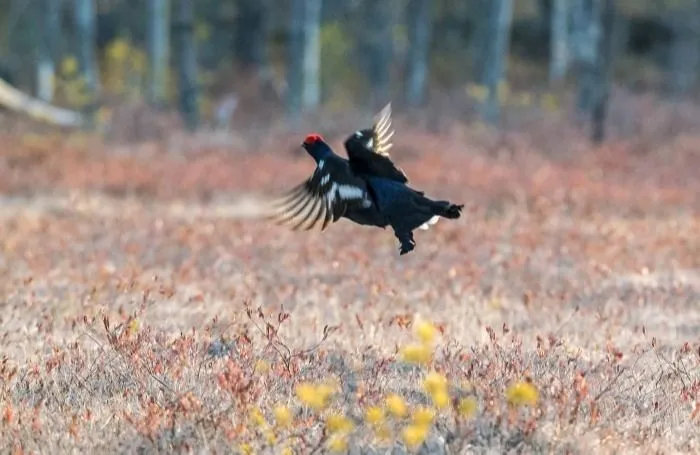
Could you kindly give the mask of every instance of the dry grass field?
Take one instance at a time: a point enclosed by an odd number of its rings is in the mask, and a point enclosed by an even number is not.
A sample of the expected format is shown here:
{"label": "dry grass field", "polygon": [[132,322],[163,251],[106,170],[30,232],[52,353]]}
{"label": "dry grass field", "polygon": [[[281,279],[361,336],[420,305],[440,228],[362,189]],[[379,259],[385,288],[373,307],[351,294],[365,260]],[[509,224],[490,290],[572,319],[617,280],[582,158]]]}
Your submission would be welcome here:
{"label": "dry grass field", "polygon": [[466,204],[463,217],[416,233],[417,250],[400,258],[392,233],[340,221],[325,232],[296,232],[261,221],[256,198],[294,185],[313,169],[310,159],[288,152],[297,137],[269,140],[258,152],[215,146],[172,154],[157,143],[118,149],[83,138],[2,137],[0,230],[0,446],[3,453],[327,453],[336,450],[352,453],[688,453],[700,451],[700,158],[698,138],[680,136],[660,146],[641,148],[639,140],[616,141],[594,150],[577,138],[560,142],[560,155],[543,152],[520,134],[488,138],[454,130],[437,136],[401,129],[393,155],[420,190]]}

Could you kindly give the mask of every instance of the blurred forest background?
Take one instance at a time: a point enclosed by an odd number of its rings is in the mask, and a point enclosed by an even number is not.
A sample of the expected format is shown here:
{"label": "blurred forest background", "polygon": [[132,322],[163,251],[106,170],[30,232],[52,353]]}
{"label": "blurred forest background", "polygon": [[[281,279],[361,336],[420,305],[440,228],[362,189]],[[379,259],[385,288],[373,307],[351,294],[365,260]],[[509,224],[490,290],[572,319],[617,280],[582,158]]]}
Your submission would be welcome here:
{"label": "blurred forest background", "polygon": [[128,141],[164,137],[173,126],[254,132],[307,125],[332,129],[337,116],[353,111],[367,113],[390,100],[403,112],[422,112],[424,127],[439,129],[443,120],[488,123],[505,129],[523,120],[567,112],[566,118],[596,143],[613,134],[635,136],[641,130],[640,100],[649,100],[672,113],[653,134],[678,132],[686,122],[693,129],[696,114],[678,114],[681,104],[691,106],[696,95],[700,60],[700,0],[0,0],[0,77],[8,84],[0,84],[0,102],[5,108],[3,125],[13,128],[13,117],[32,117],[58,126],[96,128],[112,137]]}

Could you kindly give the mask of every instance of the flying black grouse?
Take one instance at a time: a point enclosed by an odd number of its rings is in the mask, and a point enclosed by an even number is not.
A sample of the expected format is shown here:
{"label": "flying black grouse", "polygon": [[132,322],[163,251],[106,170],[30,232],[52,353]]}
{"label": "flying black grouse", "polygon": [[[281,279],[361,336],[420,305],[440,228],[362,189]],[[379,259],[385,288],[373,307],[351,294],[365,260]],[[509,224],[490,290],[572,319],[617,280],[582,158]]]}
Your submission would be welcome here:
{"label": "flying black grouse", "polygon": [[306,225],[307,231],[322,221],[321,230],[343,217],[362,225],[382,227],[391,226],[400,244],[400,255],[406,254],[415,248],[413,229],[427,229],[441,217],[456,219],[460,217],[463,206],[444,201],[436,201],[425,197],[423,193],[407,186],[408,178],[391,160],[388,151],[392,147],[391,138],[394,132],[391,126],[391,105],[387,104],[375,117],[372,128],[362,129],[349,136],[344,143],[348,156],[348,160],[337,155],[319,134],[309,134],[301,145],[314,159],[317,166],[312,176],[286,194],[277,204],[278,212],[272,215],[280,223],[295,222],[294,230]]}

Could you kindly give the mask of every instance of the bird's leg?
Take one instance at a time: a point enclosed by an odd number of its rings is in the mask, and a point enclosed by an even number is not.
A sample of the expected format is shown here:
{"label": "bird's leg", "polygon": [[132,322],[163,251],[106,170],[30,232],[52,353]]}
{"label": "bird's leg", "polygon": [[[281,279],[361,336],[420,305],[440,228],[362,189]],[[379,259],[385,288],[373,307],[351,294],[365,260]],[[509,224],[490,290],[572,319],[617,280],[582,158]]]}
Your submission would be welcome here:
{"label": "bird's leg", "polygon": [[412,231],[401,232],[394,230],[395,235],[401,244],[400,247],[400,255],[403,255],[411,251],[415,248],[415,243]]}

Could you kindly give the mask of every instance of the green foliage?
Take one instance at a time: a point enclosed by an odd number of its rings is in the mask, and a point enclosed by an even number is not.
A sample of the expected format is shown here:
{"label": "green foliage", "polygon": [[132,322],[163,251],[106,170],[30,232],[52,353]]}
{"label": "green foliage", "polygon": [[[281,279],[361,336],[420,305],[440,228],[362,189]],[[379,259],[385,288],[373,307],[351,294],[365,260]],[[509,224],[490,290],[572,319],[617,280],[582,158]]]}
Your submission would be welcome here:
{"label": "green foliage", "polygon": [[106,91],[117,96],[125,96],[131,98],[142,96],[147,73],[147,57],[145,51],[135,46],[128,39],[118,38],[109,44],[105,50],[100,67],[103,86]]}
{"label": "green foliage", "polygon": [[196,21],[194,28],[194,37],[196,42],[200,43],[208,41],[211,37],[212,33],[212,29],[210,24],[204,21]]}
{"label": "green foliage", "polygon": [[56,90],[56,97],[61,103],[73,108],[83,109],[92,101],[93,96],[90,92],[86,80],[79,71],[79,66],[77,58],[72,55],[67,55],[60,63],[58,74],[56,76],[55,86]]}
{"label": "green foliage", "polygon": [[323,25],[320,32],[321,46],[321,86],[324,93],[325,104],[332,110],[336,107],[345,108],[355,99],[357,94],[365,89],[365,83],[356,66],[347,63],[352,60],[352,55],[354,51],[353,38],[343,27],[340,22],[332,22]]}
{"label": "green foliage", "polygon": [[[528,90],[522,90],[516,91],[511,88],[507,81],[501,81],[498,87],[498,100],[501,105],[513,107],[519,106],[530,107],[536,107],[551,112],[555,112],[559,110],[562,102],[559,96],[552,92],[546,91],[538,94]],[[485,85],[473,83],[468,83],[465,88],[466,95],[473,100],[479,103],[484,103],[488,98],[489,92],[489,88]]]}

